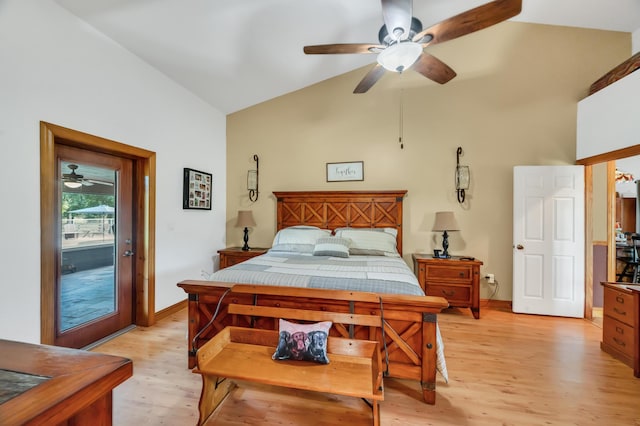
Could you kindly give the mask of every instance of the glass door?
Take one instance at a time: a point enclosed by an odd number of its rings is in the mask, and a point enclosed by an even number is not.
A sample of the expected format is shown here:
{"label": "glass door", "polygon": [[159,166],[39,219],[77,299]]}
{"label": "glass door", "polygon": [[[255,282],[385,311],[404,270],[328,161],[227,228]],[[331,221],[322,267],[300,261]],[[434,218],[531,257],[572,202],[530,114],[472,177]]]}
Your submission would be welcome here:
{"label": "glass door", "polygon": [[57,147],[59,189],[58,204],[59,220],[58,269],[56,291],[55,345],[81,348],[120,330],[133,323],[133,250],[132,195],[133,169],[131,160],[123,158],[65,146]]}

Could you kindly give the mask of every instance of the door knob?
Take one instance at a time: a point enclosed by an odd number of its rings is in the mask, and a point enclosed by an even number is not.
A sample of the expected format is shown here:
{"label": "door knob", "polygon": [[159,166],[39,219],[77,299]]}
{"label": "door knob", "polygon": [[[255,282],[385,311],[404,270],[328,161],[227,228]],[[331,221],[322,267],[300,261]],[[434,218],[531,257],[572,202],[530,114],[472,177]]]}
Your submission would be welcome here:
{"label": "door knob", "polygon": [[129,257],[134,255],[134,252],[131,250],[126,250],[123,255],[123,257]]}
{"label": "door knob", "polygon": [[519,250],[523,250],[524,248],[524,246],[520,244],[519,244],[515,247]]}

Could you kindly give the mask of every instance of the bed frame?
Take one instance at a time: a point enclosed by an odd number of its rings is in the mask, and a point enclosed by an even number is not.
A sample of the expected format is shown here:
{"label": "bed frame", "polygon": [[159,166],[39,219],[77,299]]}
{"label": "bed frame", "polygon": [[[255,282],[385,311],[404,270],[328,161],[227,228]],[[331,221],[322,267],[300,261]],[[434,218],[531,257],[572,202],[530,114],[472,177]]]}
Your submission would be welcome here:
{"label": "bed frame", "polygon": [[[420,381],[424,402],[435,404],[436,378],[436,341],[437,313],[448,306],[446,299],[440,297],[382,294],[382,304],[335,300],[331,296],[333,290],[321,290],[327,294],[324,300],[279,294],[276,287],[272,294],[256,294],[234,293],[229,289],[238,283],[192,280],[186,280],[177,284],[188,294],[188,364],[190,369],[196,365],[196,350],[231,323],[232,317],[227,310],[227,304],[247,304],[375,315],[381,315],[384,319],[384,334],[380,329],[373,335],[368,327],[350,329],[350,337],[379,341],[386,376]],[[402,254],[402,204],[406,190],[396,191],[342,191],[274,192],[277,202],[277,229],[298,225],[312,225],[330,229],[346,226],[368,228],[392,227],[398,230],[398,251]]]}

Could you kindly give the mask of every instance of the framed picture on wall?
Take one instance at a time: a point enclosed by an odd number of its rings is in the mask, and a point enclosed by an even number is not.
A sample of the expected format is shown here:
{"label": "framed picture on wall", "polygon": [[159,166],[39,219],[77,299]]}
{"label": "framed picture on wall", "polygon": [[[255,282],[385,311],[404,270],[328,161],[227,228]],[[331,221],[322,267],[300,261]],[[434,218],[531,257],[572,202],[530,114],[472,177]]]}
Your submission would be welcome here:
{"label": "framed picture on wall", "polygon": [[356,162],[328,163],[326,165],[326,170],[327,182],[350,181],[364,181],[363,166],[363,161],[358,161]]}
{"label": "framed picture on wall", "polygon": [[188,168],[184,168],[183,175],[183,209],[211,210],[211,205],[212,201],[211,197],[212,193],[212,175],[208,173]]}

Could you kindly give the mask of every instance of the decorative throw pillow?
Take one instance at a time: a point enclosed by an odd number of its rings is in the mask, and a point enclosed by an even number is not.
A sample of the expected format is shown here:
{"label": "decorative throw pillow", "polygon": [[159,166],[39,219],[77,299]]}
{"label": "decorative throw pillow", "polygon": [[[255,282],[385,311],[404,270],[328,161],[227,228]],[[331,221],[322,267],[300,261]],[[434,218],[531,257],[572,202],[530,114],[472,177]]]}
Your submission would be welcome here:
{"label": "decorative throw pillow", "polygon": [[311,361],[323,364],[328,364],[329,360],[327,354],[327,346],[329,331],[332,325],[332,321],[327,321],[310,324],[298,324],[279,319],[279,341],[275,352],[272,357],[275,360],[300,360]]}
{"label": "decorative throw pillow", "polygon": [[314,247],[313,254],[315,256],[329,256],[345,258],[349,257],[349,252],[350,240],[346,238],[336,237],[324,237],[317,240]]}

